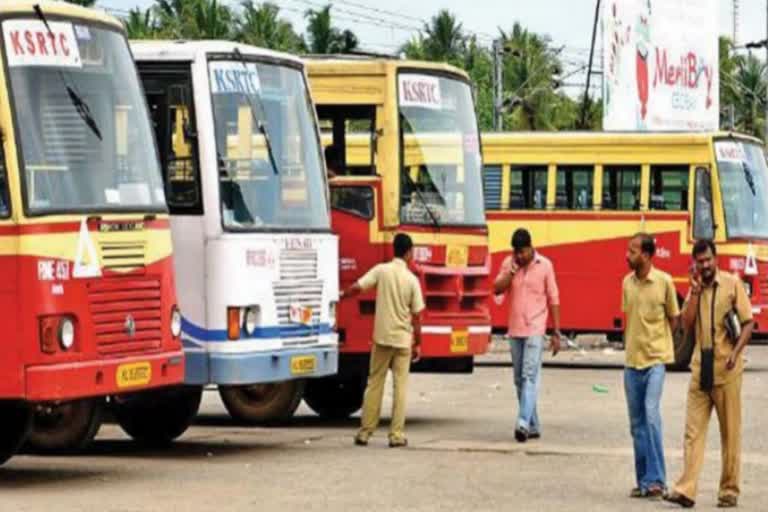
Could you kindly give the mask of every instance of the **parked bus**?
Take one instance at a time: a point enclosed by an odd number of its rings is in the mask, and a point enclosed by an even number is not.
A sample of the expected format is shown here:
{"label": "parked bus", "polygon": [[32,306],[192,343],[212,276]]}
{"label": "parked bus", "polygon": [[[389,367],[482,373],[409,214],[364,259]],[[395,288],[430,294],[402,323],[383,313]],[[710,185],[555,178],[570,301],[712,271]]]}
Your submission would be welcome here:
{"label": "parked bus", "polygon": [[[415,261],[412,269],[420,279],[427,307],[422,319],[423,332],[422,362],[414,366],[415,371],[471,372],[475,356],[486,352],[490,337],[489,287],[488,278],[490,267],[482,193],[480,144],[470,81],[462,71],[448,65],[373,57],[332,57],[307,58],[310,83],[326,144],[333,147],[335,179],[331,180],[332,224],[340,239],[341,286],[347,287],[375,265],[392,258],[391,243],[397,232],[408,233],[415,241]],[[340,375],[309,383],[304,397],[308,405],[322,416],[344,417],[361,407],[367,372],[375,308],[375,294],[367,293],[339,304]]]}
{"label": "parked bus", "polygon": [[[510,250],[510,235],[518,226],[531,230],[536,247],[554,262],[560,286],[562,329],[575,332],[601,332],[620,340],[623,326],[620,297],[621,280],[628,271],[624,257],[628,241],[638,230],[654,234],[658,246],[654,264],[673,276],[681,302],[688,292],[691,245],[701,237],[716,241],[721,269],[740,275],[752,300],[758,334],[768,331],[768,243],[768,172],[761,141],[733,133],[486,133],[483,138],[485,198],[493,262],[493,276]],[[498,296],[492,306],[493,328],[502,329],[506,321],[507,300]]]}
{"label": "parked bus", "polygon": [[0,459],[6,460],[25,438],[38,452],[82,448],[98,431],[106,396],[114,403],[120,424],[137,437],[168,438],[176,436],[177,423],[151,404],[160,387],[181,383],[185,369],[180,339],[181,317],[176,307],[170,231],[159,166],[146,107],[122,25],[105,14],[59,2],[20,2],[0,3],[0,25],[3,37],[0,83],[0,127],[3,142],[0,157],[0,302],[0,330],[5,333],[0,368],[1,422]]}
{"label": "parked bus", "polygon": [[255,423],[291,417],[301,400],[306,380],[337,373],[338,345],[334,329],[338,294],[338,238],[331,233],[328,192],[316,120],[302,62],[288,55],[230,42],[159,42],[134,42],[133,48],[152,114],[164,172],[174,246],[179,298],[183,319],[182,335],[186,356],[186,383],[197,403],[204,385],[215,384],[229,413],[240,421]]}

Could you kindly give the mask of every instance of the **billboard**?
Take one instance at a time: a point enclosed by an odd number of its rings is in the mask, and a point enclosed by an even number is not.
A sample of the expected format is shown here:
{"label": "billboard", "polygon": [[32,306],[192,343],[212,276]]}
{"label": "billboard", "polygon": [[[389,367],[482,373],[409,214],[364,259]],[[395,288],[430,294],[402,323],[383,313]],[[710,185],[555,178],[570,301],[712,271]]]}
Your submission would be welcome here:
{"label": "billboard", "polygon": [[603,3],[602,21],[603,47],[603,130],[642,131],[700,131],[717,130],[719,125],[718,8],[716,0],[608,0]]}

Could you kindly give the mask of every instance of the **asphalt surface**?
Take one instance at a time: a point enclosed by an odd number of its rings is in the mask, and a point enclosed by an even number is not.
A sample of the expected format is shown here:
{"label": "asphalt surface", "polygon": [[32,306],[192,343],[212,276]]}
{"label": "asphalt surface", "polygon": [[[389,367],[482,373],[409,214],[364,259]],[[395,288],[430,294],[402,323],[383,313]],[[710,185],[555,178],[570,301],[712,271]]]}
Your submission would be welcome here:
{"label": "asphalt surface", "polygon": [[[0,469],[0,511],[94,511],[137,512],[160,511],[415,510],[638,511],[675,509],[667,504],[626,498],[634,482],[630,439],[620,370],[610,367],[621,361],[621,353],[560,354],[560,362],[577,357],[579,364],[545,368],[540,403],[544,438],[521,445],[512,439],[516,402],[506,353],[497,351],[485,359],[494,366],[482,366],[471,375],[413,375],[409,391],[408,449],[387,448],[385,424],[366,449],[351,445],[358,418],[337,422],[324,422],[302,405],[295,419],[282,427],[252,428],[235,425],[228,417],[215,392],[206,393],[200,419],[171,449],[156,451],[140,450],[114,425],[104,425],[93,447],[78,456],[55,457],[17,456]],[[744,437],[742,510],[768,511],[768,397],[768,347],[751,347],[744,385]],[[668,374],[663,403],[666,454],[670,483],[679,473],[682,460],[682,441],[687,373]],[[717,424],[713,416],[697,510],[714,510],[719,476],[719,440]],[[602,369],[586,368],[592,358]],[[383,408],[387,413],[390,405],[388,397]]]}

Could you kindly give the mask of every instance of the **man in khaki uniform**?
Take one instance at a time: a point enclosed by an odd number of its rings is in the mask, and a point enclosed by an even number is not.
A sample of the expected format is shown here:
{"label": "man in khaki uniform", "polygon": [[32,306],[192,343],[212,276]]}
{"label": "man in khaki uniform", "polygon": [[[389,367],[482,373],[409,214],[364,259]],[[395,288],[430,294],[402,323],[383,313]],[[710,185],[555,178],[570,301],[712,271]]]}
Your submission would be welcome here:
{"label": "man in khaki uniform", "polygon": [[[717,413],[721,436],[722,464],[718,507],[729,508],[738,505],[741,441],[741,391],[743,367],[742,352],[751,338],[753,327],[751,303],[738,276],[718,271],[715,246],[710,240],[699,240],[692,249],[695,266],[691,279],[691,287],[682,314],[686,329],[695,328],[696,344],[692,361],[692,375],[688,392],[684,446],[684,469],[671,494],[664,499],[686,508],[694,507],[697,490],[697,485],[703,463],[708,424],[713,406]],[[742,328],[737,341],[731,341],[727,333],[725,317],[731,311],[735,311]]]}
{"label": "man in khaki uniform", "polygon": [[376,288],[376,308],[369,376],[364,398],[361,426],[354,443],[365,447],[378,425],[387,370],[391,368],[393,375],[394,398],[389,437],[389,447],[400,447],[408,445],[404,434],[407,385],[411,361],[419,358],[421,338],[419,314],[425,307],[418,278],[409,270],[408,265],[412,257],[412,239],[406,234],[396,234],[394,241],[394,258],[390,262],[376,266],[341,294],[342,298],[350,297],[370,289]]}
{"label": "man in khaki uniform", "polygon": [[674,361],[673,332],[678,320],[679,310],[676,291],[670,275],[655,268],[652,263],[656,248],[653,237],[645,233],[638,233],[629,241],[626,258],[632,272],[624,278],[622,290],[622,306],[627,319],[624,336],[626,357],[624,381],[634,453],[636,485],[630,492],[630,497],[660,499],[666,490],[666,469],[664,456],[662,422],[660,406],[665,378],[665,365]]}

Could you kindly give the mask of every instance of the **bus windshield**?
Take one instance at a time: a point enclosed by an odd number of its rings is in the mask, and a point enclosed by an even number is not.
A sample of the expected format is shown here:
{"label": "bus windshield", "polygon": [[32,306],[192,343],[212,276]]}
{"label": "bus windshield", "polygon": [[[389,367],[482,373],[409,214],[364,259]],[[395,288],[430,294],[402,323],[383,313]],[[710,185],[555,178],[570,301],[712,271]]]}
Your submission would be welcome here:
{"label": "bus windshield", "polygon": [[120,32],[99,26],[61,21],[50,21],[48,25],[37,19],[13,19],[2,22],[5,53],[17,126],[17,141],[21,147],[19,159],[27,210],[34,214],[79,212],[166,211],[160,168],[146,106],[127,41]]}
{"label": "bus windshield", "polygon": [[720,183],[728,238],[768,238],[768,169],[762,148],[758,144],[731,140],[732,141],[719,141],[715,143]]}
{"label": "bus windshield", "polygon": [[233,230],[296,229],[330,230],[326,185],[314,115],[303,74],[299,68],[244,60],[238,53],[235,60],[211,60],[209,64],[221,197],[221,208],[224,229]]}
{"label": "bus windshield", "polygon": [[430,74],[401,73],[398,78],[402,162],[401,195],[401,222],[409,224],[460,225],[478,226],[485,223],[479,138],[470,84],[463,81]]}

